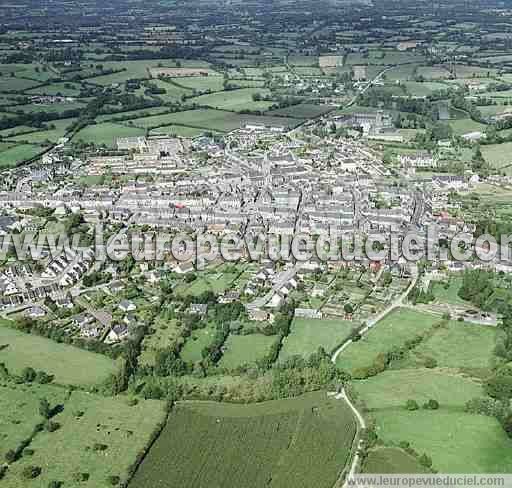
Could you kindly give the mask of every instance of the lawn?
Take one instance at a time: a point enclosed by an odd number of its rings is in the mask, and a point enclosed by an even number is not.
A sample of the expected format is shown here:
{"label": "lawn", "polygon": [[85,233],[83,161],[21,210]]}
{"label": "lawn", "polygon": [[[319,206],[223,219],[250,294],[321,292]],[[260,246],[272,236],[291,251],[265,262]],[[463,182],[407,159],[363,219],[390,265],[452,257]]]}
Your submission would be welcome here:
{"label": "lawn", "polygon": [[364,463],[363,470],[364,473],[384,474],[401,474],[405,473],[409,474],[422,473],[426,473],[425,468],[423,468],[415,458],[399,448],[381,448],[383,447],[371,450]]}
{"label": "lawn", "polygon": [[240,405],[218,404],[211,402],[190,402],[178,404],[170,415],[168,424],[144,460],[130,484],[130,488],[168,488],[170,479],[175,487],[214,488],[222,487],[267,488],[332,488],[348,459],[351,446],[355,433],[355,423],[350,412],[344,403],[327,397],[325,392],[317,392],[294,399],[266,402],[249,406]]}
{"label": "lawn", "polygon": [[115,362],[105,356],[80,349],[65,344],[61,344],[45,338],[15,330],[4,324],[0,324],[0,344],[8,346],[0,350],[0,362],[4,362],[11,373],[19,374],[26,367],[31,367],[37,370],[42,370],[55,376],[55,382],[66,385],[91,386],[99,384],[117,369]]}
{"label": "lawn", "polygon": [[[60,424],[59,430],[51,433],[44,431],[38,433],[29,446],[35,452],[30,456],[24,456],[17,462],[11,465],[2,483],[7,488],[18,488],[22,486],[34,486],[47,487],[52,480],[63,481],[63,486],[70,487],[88,486],[103,487],[111,486],[108,480],[109,476],[118,476],[121,482],[127,481],[129,470],[139,454],[149,443],[153,434],[165,419],[164,402],[152,401],[141,401],[132,407],[124,397],[111,398],[93,395],[79,391],[74,391],[63,401],[55,395],[47,395],[50,405],[62,404],[64,410],[52,419]],[[40,466],[43,472],[31,485],[24,481],[20,473],[28,465]],[[89,475],[87,483],[76,481],[75,476],[80,473],[85,473]],[[102,451],[94,446],[104,446]]]}
{"label": "lawn", "polygon": [[377,434],[386,442],[408,441],[418,453],[427,453],[433,460],[433,468],[442,473],[510,473],[512,469],[512,439],[508,438],[496,419],[484,416],[467,414],[461,410],[441,409],[437,411],[419,410],[411,412],[401,408],[380,411],[376,417],[377,423]]}
{"label": "lawn", "polygon": [[373,362],[379,353],[385,353],[411,339],[420,333],[427,331],[439,319],[429,315],[406,309],[400,309],[393,312],[381,321],[361,340],[348,347],[347,351],[338,358],[337,364],[340,368],[351,371],[355,369],[370,366]]}
{"label": "lawn", "polygon": [[313,319],[295,318],[293,321],[290,334],[284,340],[283,346],[279,358],[282,361],[287,359],[294,355],[298,355],[306,358],[317,351],[321,347],[329,352],[344,341],[349,335],[353,326],[351,322],[340,320],[321,320]]}
{"label": "lawn", "polygon": [[271,346],[276,340],[276,336],[267,336],[260,334],[253,334],[249,335],[230,335],[225,343],[223,356],[218,366],[225,368],[234,369],[245,364],[254,364],[258,360],[266,356],[269,352]]}
{"label": "lawn", "polygon": [[93,143],[97,145],[104,145],[110,147],[116,147],[116,140],[119,138],[129,137],[144,136],[146,131],[137,127],[130,127],[119,124],[105,122],[89,126],[79,131],[73,140],[82,141],[86,143]]}

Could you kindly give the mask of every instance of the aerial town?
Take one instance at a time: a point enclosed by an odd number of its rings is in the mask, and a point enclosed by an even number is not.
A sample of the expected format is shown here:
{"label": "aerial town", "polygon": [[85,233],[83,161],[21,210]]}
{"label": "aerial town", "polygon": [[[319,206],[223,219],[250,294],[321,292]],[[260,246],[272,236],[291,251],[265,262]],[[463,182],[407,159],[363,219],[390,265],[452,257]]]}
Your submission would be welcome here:
{"label": "aerial town", "polygon": [[512,37],[511,10],[505,2],[355,1],[312,1],[184,2],[114,0],[111,4],[29,0],[24,5],[0,4],[0,402],[0,481],[7,487],[227,488],[347,487],[354,479],[364,486],[382,486],[371,474],[438,476],[457,473],[492,476],[496,483],[512,472]]}

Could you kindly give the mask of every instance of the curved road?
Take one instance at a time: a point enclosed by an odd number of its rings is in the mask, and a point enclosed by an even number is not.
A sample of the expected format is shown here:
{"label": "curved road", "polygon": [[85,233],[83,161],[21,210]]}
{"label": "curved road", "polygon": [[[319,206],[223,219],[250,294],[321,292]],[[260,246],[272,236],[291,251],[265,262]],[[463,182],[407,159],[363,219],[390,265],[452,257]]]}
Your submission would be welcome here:
{"label": "curved road", "polygon": [[[368,321],[366,326],[359,332],[362,337],[377,324],[381,320],[395,309],[404,305],[404,302],[417,283],[418,279],[418,271],[417,267],[413,271],[413,277],[411,282],[407,289],[385,309],[380,313]],[[356,417],[359,425],[357,436],[361,430],[366,428],[366,423],[364,418],[351,401],[343,387],[343,391],[334,397],[345,401]],[[354,477],[360,462],[360,458],[359,449],[362,443],[362,439],[358,439],[357,450],[354,456],[349,473],[345,476],[344,488],[348,487],[348,480]],[[335,365],[338,358],[354,341],[348,340],[333,353],[331,360]]]}

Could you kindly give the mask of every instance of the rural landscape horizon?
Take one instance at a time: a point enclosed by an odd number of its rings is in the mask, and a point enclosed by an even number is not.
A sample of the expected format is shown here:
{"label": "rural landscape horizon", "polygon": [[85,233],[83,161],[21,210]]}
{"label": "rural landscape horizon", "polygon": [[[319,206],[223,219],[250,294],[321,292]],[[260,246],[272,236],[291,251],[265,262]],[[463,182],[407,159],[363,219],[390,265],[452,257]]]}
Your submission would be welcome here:
{"label": "rural landscape horizon", "polygon": [[0,488],[407,488],[512,487],[512,2],[505,0],[131,0],[19,0],[0,0]]}

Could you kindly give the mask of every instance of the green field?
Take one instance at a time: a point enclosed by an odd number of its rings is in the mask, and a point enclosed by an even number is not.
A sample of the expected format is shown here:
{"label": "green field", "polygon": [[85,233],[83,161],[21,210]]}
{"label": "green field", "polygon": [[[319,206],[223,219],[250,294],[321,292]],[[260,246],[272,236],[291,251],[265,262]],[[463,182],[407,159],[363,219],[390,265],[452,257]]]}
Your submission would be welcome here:
{"label": "green field", "polygon": [[355,388],[369,409],[378,412],[387,410],[391,408],[403,408],[408,399],[415,399],[420,405],[431,399],[436,399],[442,407],[461,407],[469,400],[484,395],[480,384],[470,379],[464,378],[460,374],[445,372],[441,370],[419,369],[405,369],[403,370],[388,370],[372,378],[355,382]]}
{"label": "green field", "polygon": [[476,132],[485,132],[486,126],[484,125],[469,119],[461,119],[457,120],[452,120],[447,123],[452,127],[454,135],[461,136],[469,133]]}
{"label": "green field", "polygon": [[419,345],[415,352],[420,356],[432,357],[436,359],[439,367],[479,369],[489,368],[495,344],[496,332],[495,328],[454,321],[449,321],[447,326],[438,329],[434,335]]}
{"label": "green field", "polygon": [[201,129],[195,128],[176,125],[169,125],[150,130],[150,135],[161,134],[169,135],[179,137],[192,138],[200,136],[206,132],[206,129]]}
{"label": "green field", "polygon": [[459,305],[463,306],[468,304],[466,301],[459,297],[458,292],[462,284],[462,278],[454,276],[455,277],[451,277],[448,283],[447,289],[442,282],[432,282],[431,290],[436,300],[437,301],[454,305]]}
{"label": "green field", "polygon": [[406,341],[413,338],[417,335],[428,330],[438,319],[432,316],[405,309],[400,309],[393,312],[376,325],[363,339],[350,346],[345,353],[338,358],[337,364],[340,368],[351,371],[359,368],[371,366],[378,354],[390,351],[393,347],[400,346]]}
{"label": "green field", "polygon": [[29,160],[34,157],[43,152],[44,150],[41,146],[28,144],[20,144],[15,146],[7,148],[4,150],[0,150],[0,168],[9,168],[14,167],[20,163]]}
{"label": "green field", "polygon": [[429,95],[436,91],[449,89],[450,85],[438,82],[418,82],[410,81],[405,83],[406,88],[409,94],[413,96],[424,97]]}
{"label": "green field", "polygon": [[[9,488],[19,488],[27,486],[47,487],[51,481],[61,481],[65,487],[78,487],[82,486],[107,487],[112,485],[109,481],[109,476],[119,476],[121,483],[127,480],[130,467],[136,460],[137,456],[149,443],[153,434],[165,419],[164,403],[155,401],[140,401],[137,405],[129,406],[126,397],[108,398],[78,391],[68,392],[63,389],[49,386],[29,388],[25,386],[14,385],[12,390],[2,390],[2,404],[7,403],[0,413],[0,424],[8,423],[14,419],[23,419],[26,430],[31,429],[42,420],[38,413],[39,398],[47,398],[51,406],[61,405],[62,411],[51,419],[61,425],[56,432],[43,431],[37,434],[30,444],[33,455],[25,455],[18,461],[10,465],[8,472],[2,481],[2,486]],[[22,477],[22,470],[29,465],[39,466],[42,470],[41,475],[36,480],[29,483]],[[19,437],[10,435],[7,439],[7,446],[12,449],[18,447]],[[89,477],[86,483],[78,481],[74,477],[80,473],[86,473]],[[95,445],[104,445],[104,450],[96,450]],[[23,429],[19,428],[20,436]]]}
{"label": "green field", "polygon": [[350,412],[343,402],[328,398],[324,392],[317,392],[294,399],[268,402],[246,406],[204,402],[180,403],[175,407],[163,432],[143,462],[130,484],[130,488],[167,488],[171,479],[174,486],[182,488],[228,488],[232,487],[257,488],[264,486],[271,488],[332,488],[348,459],[356,427]]}
{"label": "green field", "polygon": [[302,104],[298,105],[294,105],[286,108],[275,110],[268,112],[268,115],[274,115],[285,116],[295,118],[301,118],[301,119],[318,117],[332,110],[334,108],[326,105]]}
{"label": "green field", "polygon": [[143,136],[146,134],[145,130],[135,127],[130,127],[119,124],[105,122],[98,124],[89,126],[79,131],[75,136],[74,141],[82,141],[86,143],[93,143],[97,145],[104,145],[108,147],[116,147],[116,138]]}
{"label": "green field", "polygon": [[0,350],[0,362],[4,362],[11,373],[19,374],[26,367],[31,367],[37,370],[42,370],[55,376],[55,382],[67,385],[93,386],[103,381],[117,369],[114,361],[102,355],[90,352],[34,335],[20,332],[2,324],[0,328],[0,344],[8,346]]}
{"label": "green field", "polygon": [[269,90],[257,88],[243,88],[245,89],[234,90],[195,97],[188,101],[203,106],[232,111],[251,110],[266,111],[273,105],[273,102],[263,101],[253,101],[253,95],[258,94],[265,96],[271,95]]}
{"label": "green field", "polygon": [[376,415],[377,423],[377,434],[386,442],[408,441],[419,454],[426,453],[433,459],[433,468],[442,473],[510,473],[512,469],[512,439],[509,439],[496,419],[484,416],[467,414],[460,410],[441,409],[435,412],[421,409],[410,413],[403,407],[399,409],[382,410]]}
{"label": "green field", "polygon": [[275,125],[281,127],[294,127],[302,122],[302,120],[283,117],[276,117],[248,115],[212,109],[198,109],[170,114],[134,119],[133,124],[138,127],[152,129],[172,125],[177,125],[208,130],[213,130],[221,132],[226,132],[241,128],[250,123],[252,124]]}
{"label": "green field", "polygon": [[504,144],[483,145],[481,149],[484,159],[493,167],[497,169],[508,168],[509,170],[508,166],[512,165],[512,143],[502,143]]}
{"label": "green field", "polygon": [[182,359],[188,362],[196,362],[202,360],[202,350],[206,347],[211,344],[215,334],[215,330],[211,327],[207,327],[202,329],[194,330],[187,339],[187,341],[181,351],[181,355]]}
{"label": "green field", "polygon": [[279,358],[282,361],[287,359],[294,355],[298,355],[306,358],[317,351],[321,347],[329,352],[338,345],[342,343],[349,335],[352,329],[352,323],[341,320],[319,320],[313,319],[295,318],[293,321],[290,334],[284,340],[282,349]]}
{"label": "green field", "polygon": [[386,474],[398,474],[405,473],[410,474],[421,473],[425,473],[425,470],[414,457],[397,448],[378,448],[371,451],[365,461],[363,469],[363,473]]}
{"label": "green field", "polygon": [[254,364],[257,360],[261,359],[267,355],[271,346],[276,340],[276,336],[267,336],[260,334],[253,334],[249,335],[230,335],[225,343],[223,356],[218,366],[225,368],[234,369],[245,364]]}

